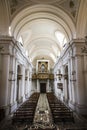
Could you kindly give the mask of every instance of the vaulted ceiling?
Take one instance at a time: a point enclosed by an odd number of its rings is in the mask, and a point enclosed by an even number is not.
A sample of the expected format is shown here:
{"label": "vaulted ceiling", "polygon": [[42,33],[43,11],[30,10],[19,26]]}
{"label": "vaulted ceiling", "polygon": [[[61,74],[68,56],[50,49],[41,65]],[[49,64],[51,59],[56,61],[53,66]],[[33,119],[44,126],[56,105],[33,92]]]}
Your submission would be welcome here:
{"label": "vaulted ceiling", "polygon": [[[81,35],[82,37],[81,31],[78,24],[79,23],[78,18],[81,22],[79,15],[79,12],[81,16],[81,10],[84,12],[87,11],[86,9],[87,5],[87,1],[85,0],[84,0],[86,4],[84,4],[85,11],[81,9],[83,6],[83,0],[8,0],[9,13],[10,21],[10,25],[9,32],[10,30],[10,35],[14,36],[18,41],[22,42],[24,49],[25,47],[26,52],[30,59],[33,65],[35,65],[37,60],[44,59],[45,59],[49,60],[51,65],[53,66],[56,61],[57,57],[61,55],[60,54],[67,45],[71,39],[79,37]],[[84,15],[86,16],[86,12]]]}

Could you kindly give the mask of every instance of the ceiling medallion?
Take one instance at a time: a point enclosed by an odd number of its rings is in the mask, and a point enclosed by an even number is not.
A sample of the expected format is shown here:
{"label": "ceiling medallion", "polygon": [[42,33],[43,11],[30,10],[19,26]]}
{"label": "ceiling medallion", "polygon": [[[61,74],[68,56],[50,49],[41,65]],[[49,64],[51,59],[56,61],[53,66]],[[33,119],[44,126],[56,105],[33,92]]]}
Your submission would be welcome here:
{"label": "ceiling medallion", "polygon": [[36,3],[42,4],[51,3],[58,2],[62,0],[30,0]]}

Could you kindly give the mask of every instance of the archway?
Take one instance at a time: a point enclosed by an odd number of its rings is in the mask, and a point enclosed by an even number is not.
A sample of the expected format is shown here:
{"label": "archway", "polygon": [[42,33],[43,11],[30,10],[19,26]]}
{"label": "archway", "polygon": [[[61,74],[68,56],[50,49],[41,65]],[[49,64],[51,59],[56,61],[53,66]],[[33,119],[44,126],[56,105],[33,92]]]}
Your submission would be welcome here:
{"label": "archway", "polygon": [[35,65],[35,62],[43,57],[48,60],[50,60],[51,66],[52,68],[56,60],[57,56],[60,56],[61,50],[62,52],[64,45],[63,47],[64,42],[63,44],[63,39],[61,45],[55,34],[57,32],[61,32],[61,34],[63,34],[66,40],[66,44],[67,43],[73,38],[75,38],[75,27],[74,23],[69,15],[59,8],[57,8],[51,5],[36,5],[34,6],[28,7],[19,12],[12,20],[11,23],[11,32],[15,39],[17,39],[19,42],[20,36],[23,40],[23,46],[28,53],[29,57],[32,62],[33,65]]}

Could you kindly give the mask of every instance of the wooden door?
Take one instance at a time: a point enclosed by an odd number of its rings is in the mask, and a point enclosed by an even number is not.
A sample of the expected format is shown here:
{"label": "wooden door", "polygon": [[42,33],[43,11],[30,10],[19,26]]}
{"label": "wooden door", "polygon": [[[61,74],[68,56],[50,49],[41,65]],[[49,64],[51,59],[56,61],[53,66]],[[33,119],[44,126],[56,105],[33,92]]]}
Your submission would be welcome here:
{"label": "wooden door", "polygon": [[46,83],[40,83],[40,93],[46,93]]}

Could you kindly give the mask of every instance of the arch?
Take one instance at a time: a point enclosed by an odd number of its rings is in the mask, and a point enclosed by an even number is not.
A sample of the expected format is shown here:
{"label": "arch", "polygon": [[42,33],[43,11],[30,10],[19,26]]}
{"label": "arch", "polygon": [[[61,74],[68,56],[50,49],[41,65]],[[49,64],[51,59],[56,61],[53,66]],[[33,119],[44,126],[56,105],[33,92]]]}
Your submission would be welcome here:
{"label": "arch", "polygon": [[[51,59],[51,61],[55,62],[58,55],[63,49],[63,47],[59,45],[59,41],[57,39],[55,35],[55,31],[58,31],[56,30],[63,32],[66,37],[67,37],[68,41],[69,42],[72,38],[76,38],[75,37],[76,32],[74,23],[70,16],[61,9],[53,6],[51,5],[46,5],[38,4],[40,5],[36,5],[29,7],[28,7],[24,9],[15,16],[12,21],[11,24],[11,25],[12,34],[17,40],[19,37],[23,32],[23,31],[28,29],[29,27],[30,32],[29,32],[31,36],[29,40],[28,38],[26,42],[24,45],[25,49],[26,49],[31,52],[32,52],[32,55],[29,55],[31,59],[35,59],[36,56],[41,54],[42,55],[49,55]],[[43,48],[41,47],[43,44],[39,44],[38,47],[38,51],[36,51],[35,47],[31,50],[32,46],[38,42],[38,40],[42,42],[41,43],[45,40],[44,39],[48,40],[45,43],[49,42],[51,46],[51,42],[54,47],[55,45],[55,47],[51,49],[50,49],[49,45],[47,45],[44,44]],[[46,24],[47,22],[48,27],[47,29],[46,27],[42,28],[43,24],[47,25]],[[58,52],[55,56],[55,51],[54,53],[56,46]],[[38,33],[39,27],[40,26],[40,31],[42,31],[40,35],[39,31]],[[52,28],[53,27],[52,34],[49,32],[51,31],[50,28]],[[25,37],[26,37],[26,35],[22,35]],[[46,45],[47,47],[47,49],[46,50]],[[53,26],[51,26],[52,23]],[[52,52],[52,49],[54,50]],[[45,32],[44,29],[44,28],[45,28]],[[35,27],[34,25],[35,23]],[[41,26],[39,25],[41,24]],[[27,30],[26,32],[28,32]],[[31,31],[32,30],[34,31]]]}
{"label": "arch", "polygon": [[[48,54],[53,62],[55,62],[56,58],[53,54],[53,58],[52,56],[50,56],[50,50],[46,50],[45,54],[44,52],[46,48],[44,50],[43,48],[38,50],[37,50],[33,52],[33,56],[31,58],[33,62],[35,58],[35,57],[40,56],[42,53],[42,56],[46,56],[47,55],[48,57]],[[47,59],[48,59],[48,58],[47,57]]]}
{"label": "arch", "polygon": [[68,34],[70,39],[73,37],[75,37],[76,32],[74,23],[73,22],[69,15],[67,15],[64,11],[59,8],[53,7],[55,6],[47,5],[42,5],[38,4],[40,5],[35,5],[31,7],[28,7],[17,14],[12,20],[11,25],[12,33],[16,39],[17,35],[18,29],[19,31],[22,26],[23,25],[27,22],[29,22],[36,19],[46,18],[47,15],[47,18],[57,22],[58,24],[59,22],[61,26],[63,26]]}
{"label": "arch", "polygon": [[18,65],[17,70],[17,74],[19,74],[20,76],[21,72],[21,67],[22,66]]}
{"label": "arch", "polygon": [[[76,37],[79,38],[84,38],[87,34],[86,30],[87,32],[87,0],[83,0],[85,1],[81,1],[78,15],[77,24],[77,32]],[[83,23],[84,23],[84,24],[83,25]]]}
{"label": "arch", "polygon": [[65,68],[65,74],[68,74],[68,65],[66,65]]}

